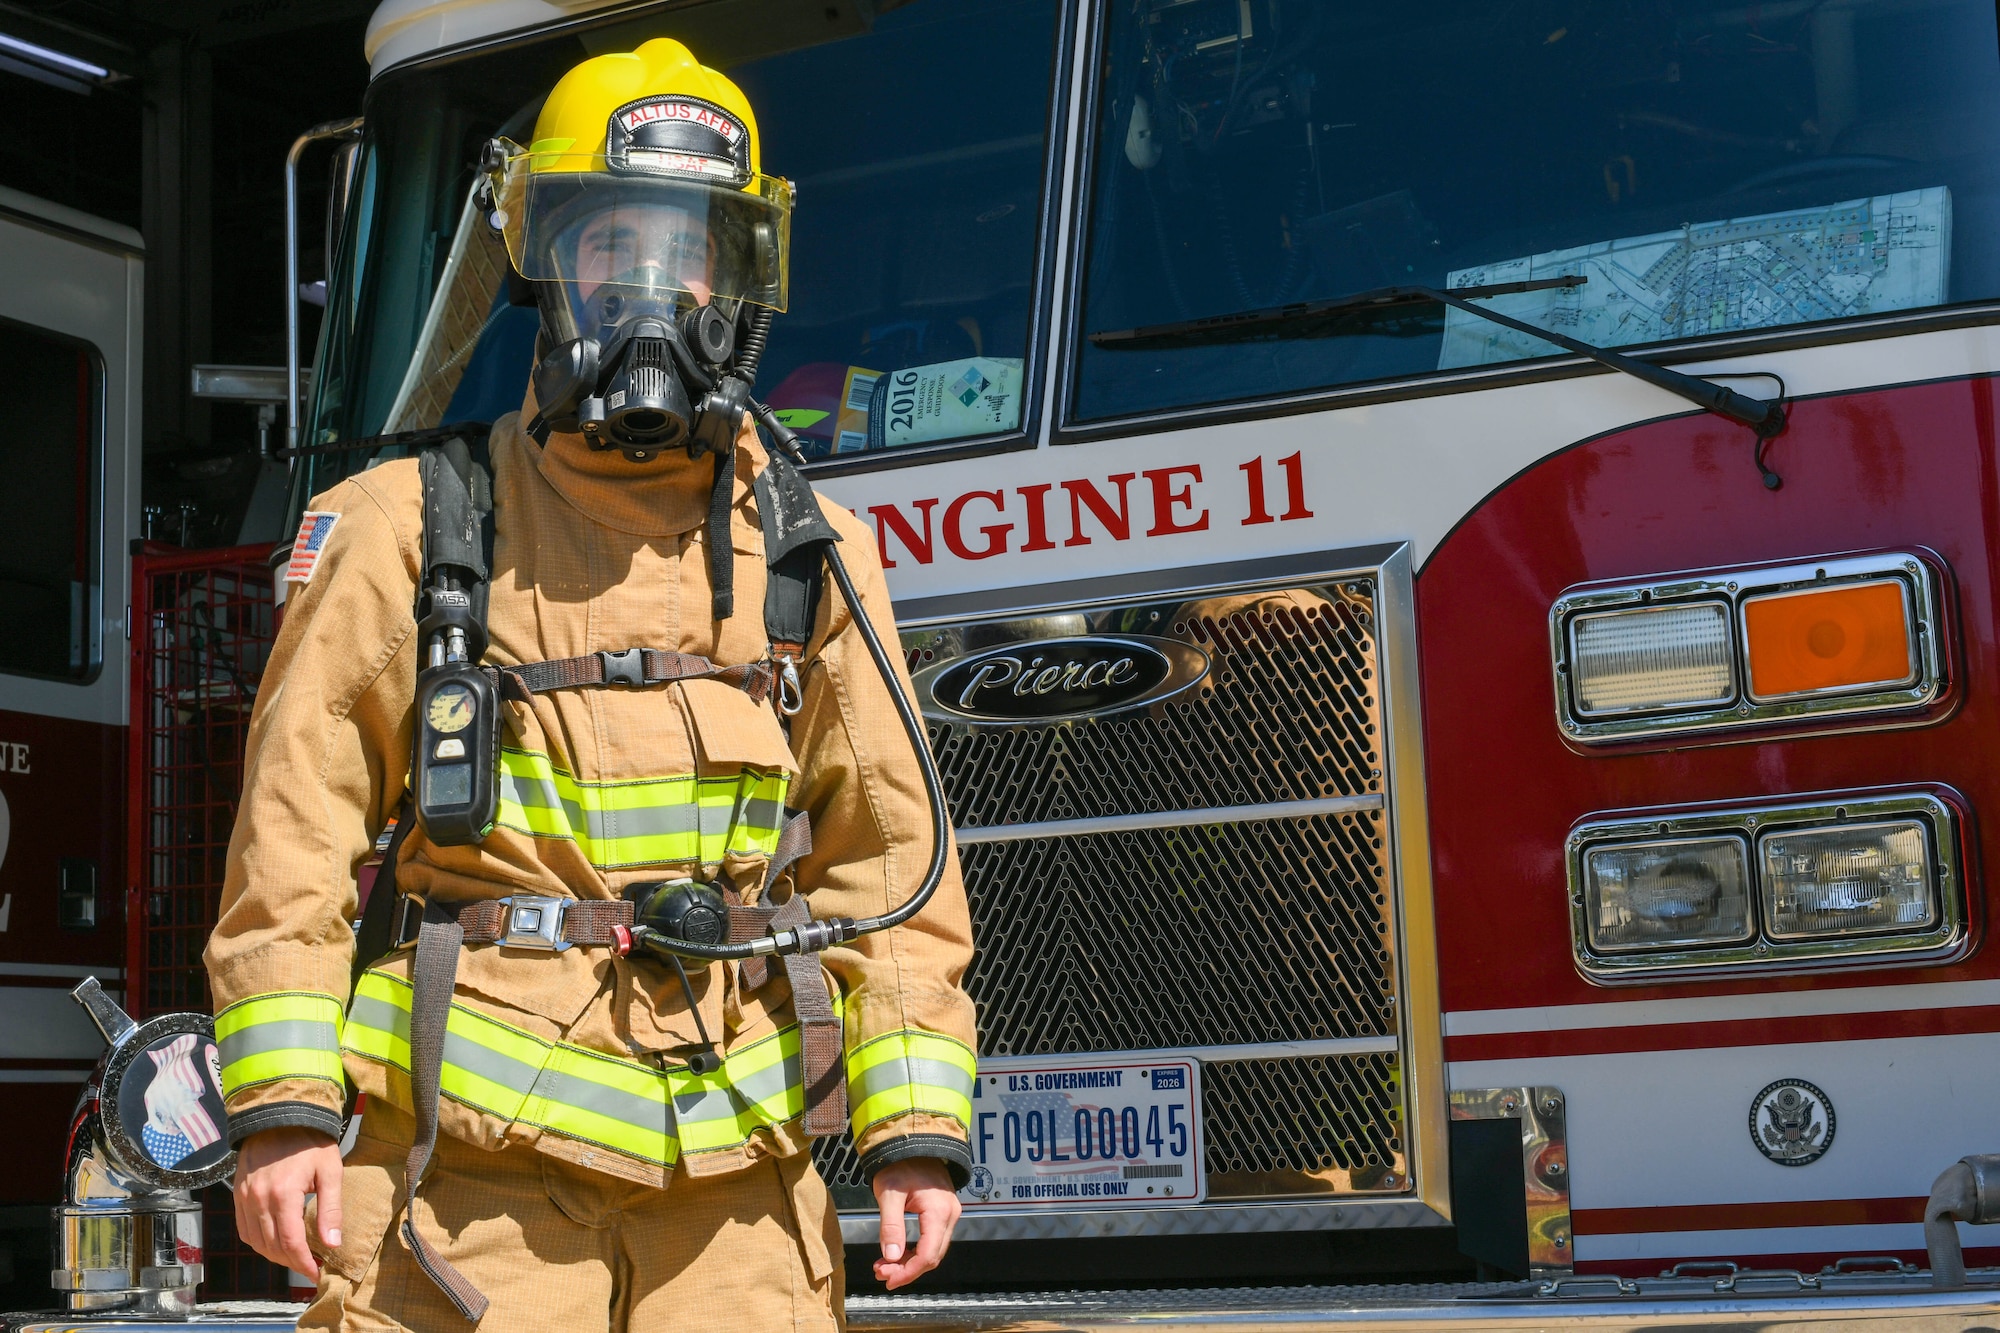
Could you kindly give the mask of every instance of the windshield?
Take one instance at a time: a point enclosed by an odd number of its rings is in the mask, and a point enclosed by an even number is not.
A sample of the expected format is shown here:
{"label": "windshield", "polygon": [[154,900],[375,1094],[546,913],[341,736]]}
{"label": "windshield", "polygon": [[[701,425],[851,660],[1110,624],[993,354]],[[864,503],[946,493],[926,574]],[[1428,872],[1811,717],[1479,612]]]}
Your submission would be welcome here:
{"label": "windshield", "polygon": [[[1090,335],[1340,296],[1390,285],[1479,286],[1575,275],[1585,282],[1491,298],[1490,308],[1604,347],[1662,343],[2000,297],[2000,47],[1991,0],[1792,0],[1748,5],[1707,0],[1415,0],[1397,5],[1300,0],[1128,0],[1110,6],[1092,173],[1081,334]],[[1547,342],[1438,305],[1406,305],[1324,321],[1271,322],[1257,341],[1169,347],[1079,337],[1072,417],[1092,420],[1518,361],[1556,353]]]}
{"label": "windshield", "polygon": [[[368,94],[363,155],[329,304],[304,444],[324,444],[462,420],[491,421],[520,407],[535,354],[536,311],[509,303],[505,246],[469,203],[483,148],[493,136],[527,140],[543,95],[569,67],[592,55],[632,49],[651,37],[675,36],[738,83],[757,109],[765,170],[797,186],[787,313],[777,317],[757,387],[817,457],[1010,433],[1020,427],[1056,42],[1056,0],[928,0],[876,5],[874,19],[784,0],[718,0],[564,33],[490,52],[382,76]],[[335,454],[304,460],[297,486],[307,496],[367,462],[366,455]],[[913,394],[895,387],[903,381],[942,392]],[[887,410],[914,396],[918,411]]]}

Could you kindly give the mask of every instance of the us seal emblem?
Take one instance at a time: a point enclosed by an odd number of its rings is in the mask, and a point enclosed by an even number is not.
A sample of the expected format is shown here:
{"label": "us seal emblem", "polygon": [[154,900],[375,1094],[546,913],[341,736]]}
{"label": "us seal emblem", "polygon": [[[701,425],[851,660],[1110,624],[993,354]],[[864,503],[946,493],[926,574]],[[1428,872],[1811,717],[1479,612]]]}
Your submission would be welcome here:
{"label": "us seal emblem", "polygon": [[1834,1138],[1836,1121],[1834,1110],[1824,1091],[1803,1079],[1787,1078],[1772,1082],[1755,1095],[1748,1124],[1753,1142],[1769,1160],[1785,1166],[1805,1166],[1824,1156]]}

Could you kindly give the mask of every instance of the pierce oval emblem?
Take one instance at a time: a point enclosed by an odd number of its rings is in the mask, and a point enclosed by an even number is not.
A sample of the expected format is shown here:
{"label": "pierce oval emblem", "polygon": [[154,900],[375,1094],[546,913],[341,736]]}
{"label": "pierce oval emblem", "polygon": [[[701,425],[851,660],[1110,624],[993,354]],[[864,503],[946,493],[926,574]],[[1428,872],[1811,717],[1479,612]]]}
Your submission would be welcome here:
{"label": "pierce oval emblem", "polygon": [[958,724],[1027,725],[1092,717],[1141,707],[1173,697],[1201,682],[1209,670],[1208,656],[1198,647],[1178,640],[1132,635],[1088,635],[1027,641],[986,649],[927,667],[914,677],[923,711],[935,720]]}
{"label": "pierce oval emblem", "polygon": [[1820,1159],[1831,1146],[1837,1122],[1832,1104],[1822,1089],[1800,1078],[1783,1078],[1770,1083],[1759,1092],[1751,1105],[1749,1129],[1754,1144],[1768,1159],[1784,1166],[1805,1166]]}

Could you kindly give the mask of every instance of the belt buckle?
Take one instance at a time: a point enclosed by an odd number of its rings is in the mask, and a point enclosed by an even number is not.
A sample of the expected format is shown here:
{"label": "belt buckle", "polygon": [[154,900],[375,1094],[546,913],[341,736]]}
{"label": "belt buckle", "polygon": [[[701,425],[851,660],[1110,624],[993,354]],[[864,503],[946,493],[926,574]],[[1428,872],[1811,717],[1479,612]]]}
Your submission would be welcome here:
{"label": "belt buckle", "polygon": [[505,911],[499,945],[505,947],[560,952],[571,948],[571,943],[561,938],[562,926],[570,900],[556,897],[515,895],[498,900]]}
{"label": "belt buckle", "polygon": [[416,940],[419,936],[424,912],[424,902],[408,895],[401,895],[392,910],[392,948],[400,948]]}
{"label": "belt buckle", "polygon": [[629,648],[624,650],[598,652],[607,686],[618,685],[641,687],[645,686],[643,648]]}

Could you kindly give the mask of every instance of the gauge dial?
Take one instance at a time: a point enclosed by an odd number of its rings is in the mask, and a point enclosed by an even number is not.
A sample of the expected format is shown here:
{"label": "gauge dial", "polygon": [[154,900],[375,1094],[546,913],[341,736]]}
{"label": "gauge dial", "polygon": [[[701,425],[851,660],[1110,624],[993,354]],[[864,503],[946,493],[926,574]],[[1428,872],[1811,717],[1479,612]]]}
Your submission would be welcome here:
{"label": "gauge dial", "polygon": [[474,714],[474,702],[470,691],[461,685],[445,685],[432,695],[428,710],[428,723],[437,732],[447,734],[459,732],[471,724]]}

